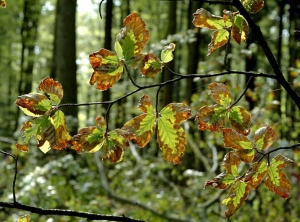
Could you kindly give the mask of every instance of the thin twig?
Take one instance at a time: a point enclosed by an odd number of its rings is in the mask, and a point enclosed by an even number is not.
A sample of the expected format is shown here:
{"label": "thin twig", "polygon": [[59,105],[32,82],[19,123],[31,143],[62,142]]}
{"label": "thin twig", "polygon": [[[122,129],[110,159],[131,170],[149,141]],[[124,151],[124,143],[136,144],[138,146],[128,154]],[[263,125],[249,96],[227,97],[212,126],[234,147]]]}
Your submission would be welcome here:
{"label": "thin twig", "polygon": [[231,108],[237,104],[243,97],[247,91],[249,85],[251,80],[252,80],[253,76],[251,76],[246,84],[245,88],[243,92],[236,101],[232,104],[231,104],[229,108]]}
{"label": "thin twig", "polygon": [[101,19],[102,19],[101,8],[101,6],[104,1],[105,0],[101,0],[101,2],[99,4],[99,14]]}

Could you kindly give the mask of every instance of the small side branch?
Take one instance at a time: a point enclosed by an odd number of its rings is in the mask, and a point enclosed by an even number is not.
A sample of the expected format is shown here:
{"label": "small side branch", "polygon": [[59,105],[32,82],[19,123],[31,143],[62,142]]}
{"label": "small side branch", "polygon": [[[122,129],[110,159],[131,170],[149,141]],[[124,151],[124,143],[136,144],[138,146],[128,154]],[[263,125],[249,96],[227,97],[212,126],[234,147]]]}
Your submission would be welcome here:
{"label": "small side branch", "polygon": [[67,216],[83,218],[84,218],[88,220],[101,220],[116,221],[137,222],[145,222],[141,220],[138,220],[123,216],[119,216],[105,215],[91,213],[76,211],[69,210],[55,209],[45,209],[26,205],[18,203],[19,202],[12,203],[4,202],[0,202],[0,207],[17,209],[26,211],[40,215],[48,215]]}

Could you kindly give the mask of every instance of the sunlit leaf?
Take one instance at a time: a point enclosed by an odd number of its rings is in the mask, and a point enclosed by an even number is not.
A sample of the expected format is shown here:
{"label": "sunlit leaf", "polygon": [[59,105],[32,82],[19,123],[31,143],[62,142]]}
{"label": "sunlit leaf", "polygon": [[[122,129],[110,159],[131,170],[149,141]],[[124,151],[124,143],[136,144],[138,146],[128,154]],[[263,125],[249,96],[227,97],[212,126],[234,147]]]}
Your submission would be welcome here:
{"label": "sunlit leaf", "polygon": [[121,29],[119,33],[116,38],[116,41],[118,41],[122,49],[122,53],[124,57],[124,59],[127,65],[132,65],[136,59],[135,57],[137,57],[141,52],[142,51],[149,40],[149,32],[150,31],[146,30],[146,25],[144,21],[138,16],[137,12],[133,12],[133,13],[129,15],[124,19],[123,23],[125,27]]}
{"label": "sunlit leaf", "polygon": [[18,222],[29,222],[30,220],[30,215],[25,215],[21,217],[18,219]]}
{"label": "sunlit leaf", "polygon": [[208,46],[208,56],[212,54],[214,51],[227,43],[229,39],[229,29],[232,25],[232,16],[229,12],[224,10],[223,15],[223,17],[213,15],[209,12],[202,8],[200,8],[192,15],[194,16],[193,23],[196,27],[207,28],[215,30],[217,30],[212,33],[212,37],[211,41]]}
{"label": "sunlit leaf", "polygon": [[226,172],[224,172],[220,174],[211,180],[206,181],[204,188],[208,187],[206,186],[211,186],[215,188],[222,189],[226,189],[235,182],[238,176],[238,167],[241,162],[240,158],[233,152],[229,152],[224,157],[222,166],[226,169]]}
{"label": "sunlit leaf", "polygon": [[231,27],[232,23],[231,21],[224,17],[217,16],[212,14],[206,10],[202,8],[200,8],[193,14],[194,18],[192,22],[196,27],[207,28],[215,30],[223,29]]}
{"label": "sunlit leaf", "polygon": [[4,0],[0,0],[0,7],[5,8],[6,6],[6,1]]}
{"label": "sunlit leaf", "polygon": [[19,106],[22,111],[27,115],[35,117],[40,116],[44,114],[51,109],[52,105],[51,106],[51,101],[44,95],[37,93],[29,93],[31,94],[26,94],[18,97],[18,98],[15,102],[15,104]]}
{"label": "sunlit leaf", "polygon": [[230,124],[233,129],[239,133],[244,135],[248,135],[250,133],[251,119],[251,114],[247,111],[241,107],[235,106],[234,107],[230,109],[228,117],[229,119]]}
{"label": "sunlit leaf", "polygon": [[244,203],[248,196],[250,192],[250,186],[244,182],[240,181],[238,181],[232,186],[228,194],[228,197],[223,200],[222,203],[222,204],[226,206],[227,208],[225,212],[227,219],[231,217],[241,206]]}
{"label": "sunlit leaf", "polygon": [[220,106],[216,104],[217,105],[205,106],[200,108],[197,113],[196,118],[196,119],[198,123],[198,130],[220,131],[224,128],[225,124],[226,107]]}
{"label": "sunlit leaf", "polygon": [[241,161],[240,157],[235,154],[236,153],[231,151],[224,156],[222,165],[226,170],[228,173],[236,177],[238,176],[238,166],[240,165]]}
{"label": "sunlit leaf", "polygon": [[260,11],[264,6],[264,1],[262,0],[240,0],[245,9],[250,13],[253,13],[254,14]]}
{"label": "sunlit leaf", "polygon": [[173,52],[175,49],[176,45],[174,43],[170,43],[170,44],[164,47],[161,53],[161,60],[163,63],[167,63],[173,60]]}
{"label": "sunlit leaf", "polygon": [[204,185],[204,190],[205,188],[210,186],[217,189],[226,189],[235,182],[236,178],[231,174],[223,172],[215,177],[211,180],[206,181]]}
{"label": "sunlit leaf", "polygon": [[230,148],[234,149],[236,153],[241,159],[243,161],[247,163],[249,163],[253,160],[255,152],[254,151],[254,144],[245,136],[236,132],[235,130],[228,128],[224,129],[223,128],[223,133],[224,145],[226,148]]}
{"label": "sunlit leaf", "polygon": [[137,143],[139,147],[143,147],[150,142],[151,139],[156,125],[156,112],[152,104],[151,98],[146,95],[144,95],[140,100],[138,105],[138,109],[142,111],[144,113],[130,120],[126,123],[124,125],[121,129],[127,132],[129,137],[128,138],[129,140],[133,139]]}
{"label": "sunlit leaf", "polygon": [[39,90],[44,92],[44,93],[48,94],[50,98],[56,105],[59,104],[63,96],[63,90],[62,86],[58,81],[54,81],[52,78],[46,77],[47,78],[43,79],[38,88]]}
{"label": "sunlit leaf", "polygon": [[256,162],[252,164],[251,168],[247,171],[244,181],[248,184],[255,189],[259,188],[258,187],[265,178],[267,174],[268,170],[268,167],[266,163],[264,162]]}
{"label": "sunlit leaf", "polygon": [[260,150],[261,150],[265,149],[269,147],[273,144],[276,139],[276,135],[275,131],[269,126],[267,125],[265,126],[260,128],[256,131],[254,136],[256,148]]}
{"label": "sunlit leaf", "polygon": [[51,125],[51,121],[49,116],[45,115],[40,116],[42,117],[31,119],[33,120],[28,121],[23,124],[21,129],[22,135],[21,139],[20,137],[20,142],[16,145],[17,149],[27,152],[28,150],[28,143],[31,137],[36,137],[38,141],[42,139],[43,130]]}
{"label": "sunlit leaf", "polygon": [[100,90],[106,90],[110,88],[121,78],[123,71],[123,66],[121,62],[119,60],[116,54],[106,49],[101,48],[98,52],[93,53],[89,55],[91,65],[94,70],[90,80],[90,84],[93,85],[97,82],[97,84],[96,88]]}
{"label": "sunlit leaf", "polygon": [[103,149],[103,161],[108,159],[112,162],[117,162],[121,161],[123,157],[124,149],[129,146],[128,140],[124,138],[123,133],[120,129],[113,130],[107,133],[106,130],[106,121],[101,115],[96,118],[97,127],[95,126],[91,127],[87,127],[80,129],[77,135],[73,136],[72,141],[73,149],[80,153],[84,152],[93,153],[99,150],[99,149]]}
{"label": "sunlit leaf", "polygon": [[124,152],[125,151],[123,150],[129,146],[128,140],[123,137],[122,134],[119,129],[115,129],[117,130],[110,131],[108,134],[108,137],[107,137],[103,146],[104,151],[103,156],[103,160],[109,159],[112,163],[118,162],[122,161]]}
{"label": "sunlit leaf", "polygon": [[144,147],[151,139],[153,135],[156,125],[158,125],[157,137],[157,141],[161,150],[162,150],[164,159],[169,162],[174,164],[178,164],[181,162],[181,158],[186,148],[187,143],[186,136],[184,130],[178,125],[190,117],[190,109],[187,105],[179,103],[172,103],[163,108],[159,114],[157,114],[153,106],[150,98],[145,94],[140,100],[138,108],[144,113],[132,119],[125,123],[121,130],[124,132],[124,137],[129,140],[134,139],[139,147]]}
{"label": "sunlit leaf", "polygon": [[95,152],[102,148],[104,141],[104,136],[105,130],[102,128],[98,128],[94,126],[92,127],[86,127],[79,130],[77,135],[73,136],[72,139],[72,145],[73,145],[72,149],[79,153],[86,152],[94,153]]}
{"label": "sunlit leaf", "polygon": [[214,31],[211,36],[211,41],[208,46],[208,56],[212,54],[215,50],[223,46],[228,42],[229,38],[229,32],[226,30],[222,29],[220,30]]}
{"label": "sunlit leaf", "polygon": [[190,108],[186,105],[182,103],[172,103],[164,107],[159,114],[158,123],[157,141],[159,146],[163,153],[163,158],[167,161],[173,164],[177,164],[181,163],[181,158],[186,148],[187,142],[186,135],[183,129],[179,124],[191,117],[191,112]]}
{"label": "sunlit leaf", "polygon": [[232,100],[232,97],[230,92],[228,88],[225,84],[221,83],[212,83],[208,85],[209,89],[208,94],[209,95],[211,99],[212,99],[218,104],[224,106],[229,106]]}
{"label": "sunlit leaf", "polygon": [[145,55],[143,60],[142,63],[141,71],[142,75],[148,77],[152,77],[156,76],[160,71],[161,73],[162,68],[162,64],[157,57],[153,54],[150,53]]}
{"label": "sunlit leaf", "polygon": [[265,183],[268,189],[273,192],[286,199],[289,198],[290,194],[291,187],[289,179],[287,177],[282,171],[287,165],[292,163],[295,161],[288,159],[290,158],[285,157],[280,154],[277,155],[277,156],[272,159],[270,167],[268,169],[268,173],[266,178]]}
{"label": "sunlit leaf", "polygon": [[239,44],[243,41],[244,43],[247,39],[249,34],[249,27],[247,22],[245,18],[241,15],[237,15],[234,17],[234,21],[231,30],[231,35],[235,41]]}

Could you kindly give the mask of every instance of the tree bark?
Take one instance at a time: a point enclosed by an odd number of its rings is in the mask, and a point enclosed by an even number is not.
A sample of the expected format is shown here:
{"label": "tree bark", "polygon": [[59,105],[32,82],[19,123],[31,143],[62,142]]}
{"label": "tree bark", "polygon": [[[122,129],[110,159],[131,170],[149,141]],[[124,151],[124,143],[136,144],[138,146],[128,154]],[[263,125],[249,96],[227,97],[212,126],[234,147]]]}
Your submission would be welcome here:
{"label": "tree bark", "polygon": [[[76,0],[57,0],[56,16],[54,50],[55,48],[54,54],[55,58],[54,59],[55,75],[58,81],[63,85],[64,95],[61,103],[77,103],[77,97],[76,62],[76,30],[75,26],[76,12]],[[73,117],[77,119],[78,110],[77,107],[71,106],[70,107],[66,106],[62,110],[65,114]],[[71,131],[72,133],[77,131],[77,126],[76,122],[73,122]]]}

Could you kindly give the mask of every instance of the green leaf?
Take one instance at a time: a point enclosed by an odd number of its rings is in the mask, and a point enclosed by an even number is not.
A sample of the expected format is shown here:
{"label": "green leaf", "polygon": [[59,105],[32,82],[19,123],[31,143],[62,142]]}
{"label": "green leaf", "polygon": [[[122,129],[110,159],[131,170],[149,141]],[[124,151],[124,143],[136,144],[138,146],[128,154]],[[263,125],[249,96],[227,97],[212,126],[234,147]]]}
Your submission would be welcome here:
{"label": "green leaf", "polygon": [[161,53],[161,60],[163,63],[167,63],[173,60],[173,52],[175,49],[176,45],[174,43],[170,43],[170,44],[164,47]]}
{"label": "green leaf", "polygon": [[239,133],[244,135],[248,135],[250,132],[251,121],[251,117],[250,113],[241,107],[236,106],[230,109],[228,117],[229,117],[229,120],[231,127]]}

